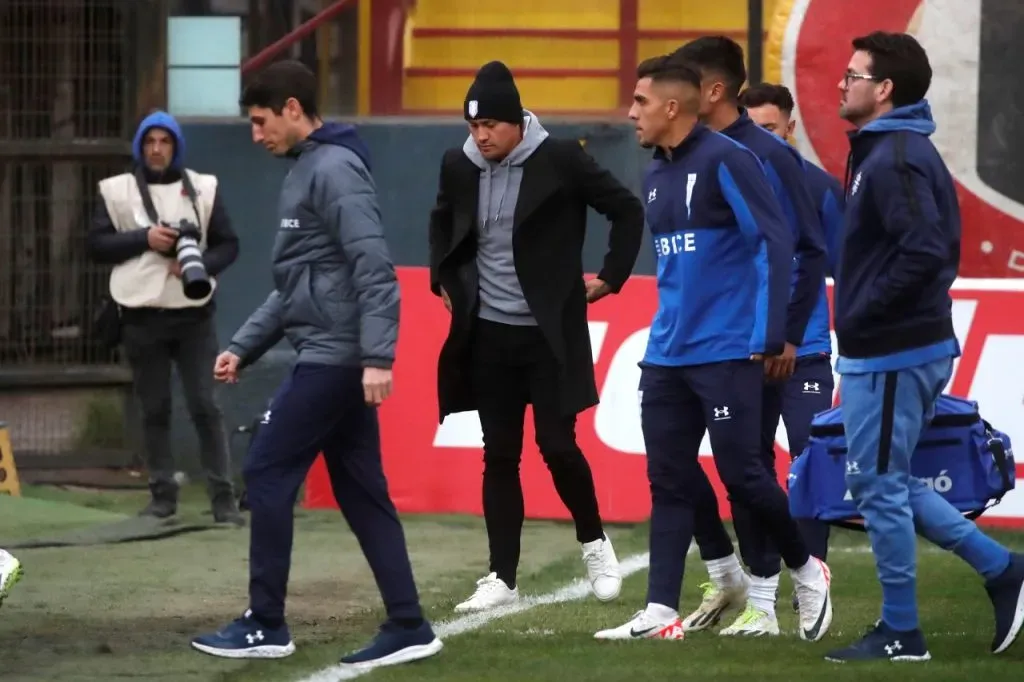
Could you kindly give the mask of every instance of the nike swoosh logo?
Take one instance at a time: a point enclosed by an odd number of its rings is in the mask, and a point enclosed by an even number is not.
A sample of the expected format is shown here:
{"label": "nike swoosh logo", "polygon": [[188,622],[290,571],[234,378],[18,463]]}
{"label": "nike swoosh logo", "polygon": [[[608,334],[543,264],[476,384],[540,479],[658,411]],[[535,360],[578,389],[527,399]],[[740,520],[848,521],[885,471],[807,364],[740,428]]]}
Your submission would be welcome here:
{"label": "nike swoosh logo", "polygon": [[826,598],[820,611],[816,622],[812,628],[804,630],[805,635],[809,640],[814,641],[821,629],[830,600],[830,596]]}
{"label": "nike swoosh logo", "polygon": [[630,629],[630,635],[633,637],[641,637],[657,629],[657,626],[653,626],[643,630],[637,630],[633,628]]}

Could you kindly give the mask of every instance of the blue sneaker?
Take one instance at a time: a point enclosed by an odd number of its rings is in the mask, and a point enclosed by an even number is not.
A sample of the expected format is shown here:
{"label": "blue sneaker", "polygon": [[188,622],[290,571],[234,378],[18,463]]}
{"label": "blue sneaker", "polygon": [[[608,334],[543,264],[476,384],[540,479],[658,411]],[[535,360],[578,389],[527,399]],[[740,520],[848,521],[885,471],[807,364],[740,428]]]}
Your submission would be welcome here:
{"label": "blue sneaker", "polygon": [[1000,576],[987,582],[985,588],[993,605],[996,623],[995,634],[991,649],[992,653],[997,654],[1006,650],[1018,637],[1024,625],[1024,555],[1012,554],[1009,566]]}
{"label": "blue sneaker", "polygon": [[276,629],[267,628],[251,617],[251,611],[247,610],[244,615],[215,633],[198,636],[191,641],[192,647],[201,652],[218,657],[239,659],[248,658],[284,658],[294,653],[295,647],[286,624]]}
{"label": "blue sneaker", "polygon": [[923,634],[920,629],[909,631],[896,631],[879,621],[861,639],[845,648],[829,652],[824,658],[829,661],[841,663],[856,661],[887,660],[905,662],[923,662],[931,659]]}
{"label": "blue sneaker", "polygon": [[366,647],[356,652],[343,657],[340,662],[342,666],[366,670],[382,666],[402,664],[430,657],[441,651],[444,643],[436,636],[428,622],[424,620],[422,624],[416,629],[403,628],[389,621],[382,625],[374,640]]}

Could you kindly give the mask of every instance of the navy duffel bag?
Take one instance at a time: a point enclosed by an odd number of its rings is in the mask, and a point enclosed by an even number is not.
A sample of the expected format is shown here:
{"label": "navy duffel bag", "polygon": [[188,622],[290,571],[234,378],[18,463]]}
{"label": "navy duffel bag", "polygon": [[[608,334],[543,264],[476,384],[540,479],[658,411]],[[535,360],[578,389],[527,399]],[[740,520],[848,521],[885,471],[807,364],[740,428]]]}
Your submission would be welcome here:
{"label": "navy duffel bag", "polygon": [[[980,416],[976,402],[944,394],[937,400],[935,417],[925,430],[912,458],[911,473],[941,495],[969,519],[977,518],[1015,487],[1015,465],[1009,436],[994,428]],[[794,517],[818,519],[839,526],[863,530],[863,521],[846,486],[845,473],[847,448],[842,420],[842,405],[816,415],[812,422],[808,446],[792,463],[788,479],[790,508]]]}

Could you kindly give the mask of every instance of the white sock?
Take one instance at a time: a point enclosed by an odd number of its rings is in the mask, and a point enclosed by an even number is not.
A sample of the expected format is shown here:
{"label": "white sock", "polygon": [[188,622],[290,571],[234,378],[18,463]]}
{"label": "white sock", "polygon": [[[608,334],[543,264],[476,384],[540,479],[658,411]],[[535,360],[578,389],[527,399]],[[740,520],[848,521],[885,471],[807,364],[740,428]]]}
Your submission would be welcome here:
{"label": "white sock", "polygon": [[720,588],[738,585],[742,582],[742,577],[743,571],[735,552],[726,557],[705,562],[708,570],[711,581],[715,586]]}
{"label": "white sock", "polygon": [[780,574],[776,574],[775,576],[764,578],[756,576],[751,576],[751,583],[748,595],[748,601],[754,606],[760,610],[770,614],[774,614]]}
{"label": "white sock", "polygon": [[648,616],[657,622],[670,623],[676,620],[679,616],[676,610],[664,605],[653,603],[649,603],[646,607],[645,611]]}
{"label": "white sock", "polygon": [[814,582],[820,578],[822,570],[819,562],[813,555],[803,566],[792,570],[793,579],[799,582],[805,584]]}

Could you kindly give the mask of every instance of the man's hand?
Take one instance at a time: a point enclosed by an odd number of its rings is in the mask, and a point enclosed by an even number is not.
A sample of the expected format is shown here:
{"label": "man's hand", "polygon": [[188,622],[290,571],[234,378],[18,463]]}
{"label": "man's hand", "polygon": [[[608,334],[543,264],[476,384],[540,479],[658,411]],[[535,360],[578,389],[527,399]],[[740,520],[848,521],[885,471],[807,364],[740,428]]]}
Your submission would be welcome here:
{"label": "man's hand", "polygon": [[172,258],[168,265],[168,270],[172,276],[180,278],[182,273],[181,266],[179,262],[176,258]]}
{"label": "man's hand", "polygon": [[362,382],[364,390],[364,398],[367,405],[378,406],[391,394],[392,388],[392,371],[389,369],[366,367],[363,371]]}
{"label": "man's hand", "polygon": [[152,250],[163,253],[169,252],[172,248],[178,236],[178,232],[174,229],[162,226],[153,226],[148,229],[147,234],[148,245]]}
{"label": "man's hand", "polygon": [[442,286],[440,290],[443,303],[448,312],[451,313],[452,311],[452,306],[450,298]]}
{"label": "man's hand", "polygon": [[768,357],[764,361],[765,374],[770,380],[777,381],[783,381],[792,376],[795,370],[796,360],[796,346],[787,342],[781,355]]}
{"label": "man's hand", "polygon": [[594,278],[585,282],[587,303],[593,303],[610,294],[612,290],[607,283],[598,278]]}
{"label": "man's hand", "polygon": [[214,378],[219,381],[231,384],[238,382],[238,367],[240,363],[240,358],[236,355],[227,351],[223,351],[216,359],[214,369]]}

